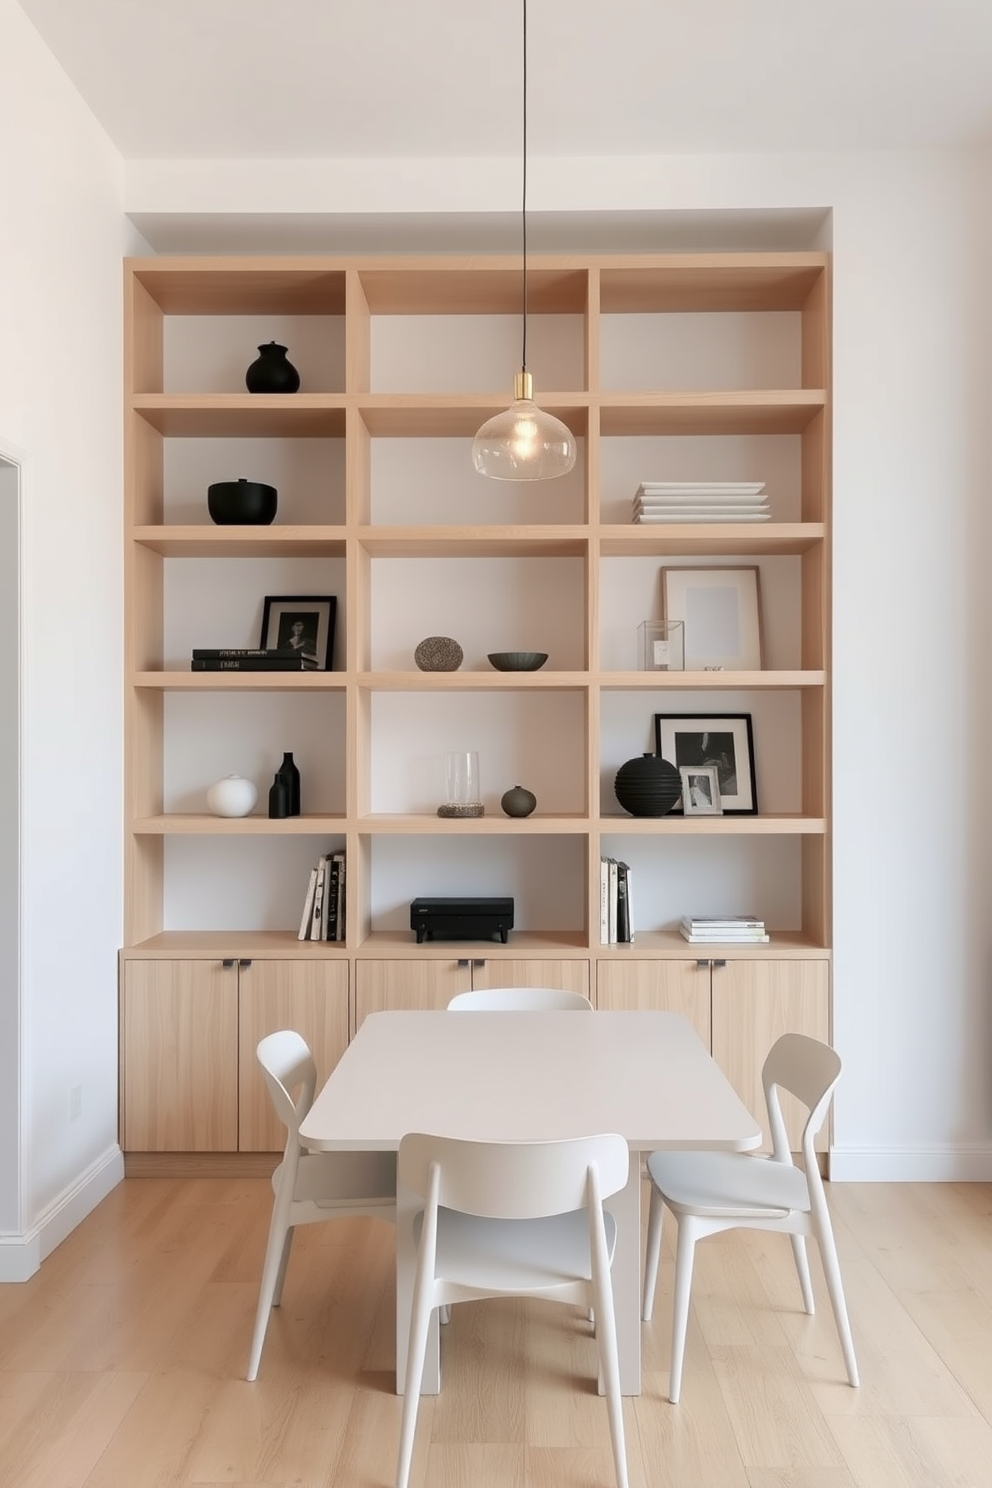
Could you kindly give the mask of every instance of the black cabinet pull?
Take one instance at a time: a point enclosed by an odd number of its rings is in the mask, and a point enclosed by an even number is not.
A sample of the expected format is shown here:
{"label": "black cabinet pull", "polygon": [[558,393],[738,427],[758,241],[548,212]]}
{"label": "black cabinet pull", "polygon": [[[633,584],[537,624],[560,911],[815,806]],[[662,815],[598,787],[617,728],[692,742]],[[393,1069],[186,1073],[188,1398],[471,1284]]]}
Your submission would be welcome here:
{"label": "black cabinet pull", "polygon": [[459,968],[466,968],[470,965],[468,958],[459,958],[456,962],[456,966]]}
{"label": "black cabinet pull", "polygon": [[726,967],[727,963],[725,959],[718,960],[714,960],[711,964],[714,969],[722,969]]}
{"label": "black cabinet pull", "polygon": [[230,958],[223,959],[221,964],[224,969],[230,969],[234,967],[235,963],[234,959]]}
{"label": "black cabinet pull", "polygon": [[697,969],[704,970],[708,970],[710,966],[710,962],[707,960],[696,960]]}
{"label": "black cabinet pull", "polygon": [[482,967],[486,965],[485,959],[473,959],[472,963],[473,967]]}
{"label": "black cabinet pull", "polygon": [[240,968],[247,969],[252,966],[252,960],[250,959],[240,958],[238,964]]}

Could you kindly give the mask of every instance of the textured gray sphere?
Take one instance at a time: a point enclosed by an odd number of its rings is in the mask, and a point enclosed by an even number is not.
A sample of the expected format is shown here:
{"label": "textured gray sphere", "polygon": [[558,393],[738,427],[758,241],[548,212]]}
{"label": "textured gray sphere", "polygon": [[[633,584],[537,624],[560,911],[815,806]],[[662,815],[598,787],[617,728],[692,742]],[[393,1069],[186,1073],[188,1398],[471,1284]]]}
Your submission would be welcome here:
{"label": "textured gray sphere", "polygon": [[464,654],[460,645],[450,637],[433,636],[424,639],[417,646],[414,653],[414,660],[419,669],[425,671],[455,671],[460,667]]}

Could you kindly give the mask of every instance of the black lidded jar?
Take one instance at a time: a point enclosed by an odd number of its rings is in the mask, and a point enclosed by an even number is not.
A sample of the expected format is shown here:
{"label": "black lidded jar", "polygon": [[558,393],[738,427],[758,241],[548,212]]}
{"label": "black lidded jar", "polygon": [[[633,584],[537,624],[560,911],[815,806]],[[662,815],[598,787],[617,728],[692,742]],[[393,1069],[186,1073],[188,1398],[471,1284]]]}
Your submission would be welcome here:
{"label": "black lidded jar", "polygon": [[300,376],[297,370],[287,359],[287,348],[273,341],[258,347],[259,355],[247,369],[245,380],[248,391],[255,394],[292,394],[300,389]]}

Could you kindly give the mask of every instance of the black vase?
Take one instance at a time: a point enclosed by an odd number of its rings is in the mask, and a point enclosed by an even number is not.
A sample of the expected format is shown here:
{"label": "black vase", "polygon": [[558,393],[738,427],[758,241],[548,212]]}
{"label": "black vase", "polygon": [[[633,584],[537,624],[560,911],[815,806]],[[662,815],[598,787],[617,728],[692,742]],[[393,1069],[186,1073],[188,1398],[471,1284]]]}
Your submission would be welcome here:
{"label": "black vase", "polygon": [[246,374],[246,385],[249,393],[266,394],[296,393],[300,386],[300,375],[287,358],[287,348],[274,342],[258,346],[259,356],[248,368]]}
{"label": "black vase", "polygon": [[282,819],[289,816],[289,794],[284,780],[278,772],[268,793],[268,818],[273,819]]}
{"label": "black vase", "polygon": [[299,770],[295,763],[291,752],[284,753],[282,764],[278,769],[276,779],[281,780],[287,790],[288,816],[297,816],[301,814],[301,779]]}
{"label": "black vase", "polygon": [[677,767],[658,755],[645,754],[625,762],[616,773],[614,788],[619,803],[624,810],[636,817],[660,817],[671,811],[680,798],[682,789],[680,772]]}

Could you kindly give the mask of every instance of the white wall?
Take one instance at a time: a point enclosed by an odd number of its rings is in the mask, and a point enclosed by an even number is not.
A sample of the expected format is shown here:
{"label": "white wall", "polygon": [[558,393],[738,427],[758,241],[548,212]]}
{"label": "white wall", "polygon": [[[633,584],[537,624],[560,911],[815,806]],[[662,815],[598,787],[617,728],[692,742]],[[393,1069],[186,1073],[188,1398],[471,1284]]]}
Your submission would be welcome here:
{"label": "white wall", "polygon": [[[116,951],[121,935],[121,479],[120,260],[127,247],[120,160],[13,0],[0,0],[0,200],[3,204],[0,240],[0,448],[13,444],[27,456],[22,529],[23,628],[22,977],[19,1053],[22,1078],[16,1164],[6,1139],[0,1146],[0,1280],[26,1275],[121,1174],[117,1135]],[[70,1122],[70,1091],[80,1087],[81,1114]]]}
{"label": "white wall", "polygon": [[[990,786],[982,757],[992,709],[986,426],[991,402],[987,161],[958,154],[911,154],[531,160],[529,202],[535,213],[831,209],[835,275],[835,1040],[847,1063],[835,1118],[835,1175],[850,1178],[992,1178],[992,918],[988,911]],[[400,179],[389,161],[130,163],[126,206],[137,213],[209,213],[212,231],[225,213],[264,214],[347,213],[501,213],[516,207],[519,161],[408,161]]]}

